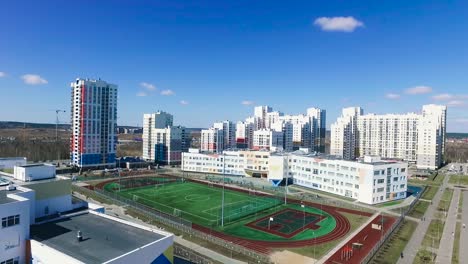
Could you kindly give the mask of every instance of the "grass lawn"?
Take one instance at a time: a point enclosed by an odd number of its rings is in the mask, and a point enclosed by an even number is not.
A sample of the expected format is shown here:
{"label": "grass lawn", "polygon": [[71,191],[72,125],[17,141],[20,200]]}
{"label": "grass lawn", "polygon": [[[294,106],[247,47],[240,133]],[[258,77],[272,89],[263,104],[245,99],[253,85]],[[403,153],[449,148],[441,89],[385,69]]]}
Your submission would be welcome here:
{"label": "grass lawn", "polygon": [[430,204],[430,202],[422,201],[420,199],[409,213],[408,216],[414,217],[419,219],[420,218],[423,216],[427,209]]}
{"label": "grass lawn", "polygon": [[453,250],[452,257],[452,264],[456,264],[459,263],[459,258],[460,242],[461,224],[460,222],[457,222],[456,227]]}
{"label": "grass lawn", "polygon": [[395,231],[386,243],[380,249],[375,256],[371,261],[371,263],[382,264],[392,264],[397,262],[400,257],[400,254],[404,249],[406,245],[410,239],[417,226],[417,223],[408,220],[404,220],[402,224],[400,225],[399,229]]}
{"label": "grass lawn", "polygon": [[468,186],[468,175],[451,175],[449,181],[450,184],[459,185],[461,185]]}
{"label": "grass lawn", "polygon": [[[325,255],[339,243],[344,239],[342,238],[333,241],[315,246],[315,257],[318,259]],[[342,213],[350,222],[351,228],[348,234],[352,232],[361,226],[364,222],[368,220],[368,217],[359,216],[354,214],[346,213]],[[287,250],[313,258],[314,258],[314,246],[307,246],[309,247],[297,248],[292,248]]]}
{"label": "grass lawn", "polygon": [[440,240],[443,232],[445,222],[439,219],[436,219],[432,220],[422,242],[422,246],[428,247],[432,247],[437,250],[439,247]]}
{"label": "grass lawn", "polygon": [[447,211],[450,205],[452,199],[453,193],[453,189],[446,188],[443,193],[437,209],[440,211]]}
{"label": "grass lawn", "polygon": [[438,187],[434,186],[428,186],[424,192],[421,198],[424,199],[428,200],[432,200],[437,192],[438,191]]}
{"label": "grass lawn", "polygon": [[395,201],[391,201],[383,203],[376,205],[378,207],[384,207],[396,205],[401,203],[405,200],[403,199]]}
{"label": "grass lawn", "polygon": [[413,264],[423,264],[432,263],[433,259],[434,261],[436,257],[436,253],[431,252],[425,249],[420,249],[417,253],[417,254],[413,262]]}

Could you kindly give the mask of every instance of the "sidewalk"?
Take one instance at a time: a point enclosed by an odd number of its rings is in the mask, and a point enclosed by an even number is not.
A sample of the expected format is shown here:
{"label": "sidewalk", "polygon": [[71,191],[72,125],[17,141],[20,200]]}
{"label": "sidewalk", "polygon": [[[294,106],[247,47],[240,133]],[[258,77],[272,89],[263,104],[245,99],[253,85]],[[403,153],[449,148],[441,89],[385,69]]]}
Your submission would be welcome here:
{"label": "sidewalk", "polygon": [[460,189],[456,188],[453,195],[447,215],[444,228],[441,239],[435,263],[451,263],[452,259],[453,248],[454,242],[454,233],[456,228],[457,218],[458,212],[457,214],[458,203],[460,196]]}
{"label": "sidewalk", "polygon": [[[468,210],[468,191],[464,191],[463,195],[463,199],[462,218],[461,225],[462,225],[460,238],[459,263],[468,263]],[[467,225],[467,227],[463,228],[463,224]]]}
{"label": "sidewalk", "polygon": [[424,216],[427,220],[419,222],[419,223],[413,235],[403,251],[405,257],[399,259],[398,264],[412,264],[415,257],[418,251],[421,247],[422,242],[427,231],[430,223],[436,211],[444,189],[446,188],[449,177],[444,177],[443,183],[442,183],[432,201],[432,203],[428,208]]}

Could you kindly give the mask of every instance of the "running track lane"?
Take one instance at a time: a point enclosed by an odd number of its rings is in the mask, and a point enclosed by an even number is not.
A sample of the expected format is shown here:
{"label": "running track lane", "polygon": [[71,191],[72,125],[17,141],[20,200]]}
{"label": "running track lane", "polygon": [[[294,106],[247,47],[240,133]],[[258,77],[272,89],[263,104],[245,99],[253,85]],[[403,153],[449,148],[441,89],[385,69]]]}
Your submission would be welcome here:
{"label": "running track lane", "polygon": [[[341,263],[352,264],[359,264],[365,258],[380,239],[382,234],[382,230],[373,229],[372,224],[382,224],[382,216],[378,215],[367,225],[357,234],[352,238],[342,247],[329,258],[325,263],[330,263],[337,264]],[[352,257],[347,260],[342,258],[342,251],[346,248],[352,248],[352,243],[359,243],[363,244],[361,249],[354,249]],[[395,222],[397,218],[386,216],[384,216],[383,232],[384,234],[389,231],[389,229]]]}

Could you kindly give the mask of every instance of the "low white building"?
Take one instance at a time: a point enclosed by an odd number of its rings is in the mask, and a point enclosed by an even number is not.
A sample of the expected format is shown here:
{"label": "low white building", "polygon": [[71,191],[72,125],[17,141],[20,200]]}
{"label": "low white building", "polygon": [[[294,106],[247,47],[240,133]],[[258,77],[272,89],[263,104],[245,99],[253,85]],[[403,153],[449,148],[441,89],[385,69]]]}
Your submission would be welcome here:
{"label": "low white building", "polygon": [[14,178],[25,182],[28,181],[32,181],[45,179],[54,178],[56,175],[56,169],[55,165],[49,164],[27,164],[29,165],[15,166],[14,169]]}
{"label": "low white building", "polygon": [[263,151],[224,151],[222,155],[203,153],[183,153],[181,170],[188,172],[195,172],[209,174],[223,174],[235,176],[256,177],[267,179],[274,185],[279,185],[283,180],[292,178],[294,184],[355,199],[365,204],[375,204],[393,200],[406,198],[407,182],[407,163],[395,160],[383,160],[375,156],[367,156],[358,161],[348,161],[329,156],[310,154],[306,151],[300,150],[288,153]]}
{"label": "low white building", "polygon": [[302,186],[356,199],[360,202],[368,204],[375,204],[405,198],[407,189],[407,163],[393,160],[381,160],[380,157],[368,156],[359,161],[349,161],[327,157],[317,156],[304,154],[299,151],[287,156],[288,164],[287,174],[292,176],[295,184]]}
{"label": "low white building", "polygon": [[0,190],[0,219],[1,223],[0,232],[0,263],[29,263],[26,261],[27,241],[29,239],[30,211],[30,203],[28,199],[19,196],[12,192],[9,192],[5,190]]}
{"label": "low white building", "polygon": [[26,157],[9,157],[5,158],[0,158],[0,170],[5,169],[12,169],[16,166],[22,166],[27,164],[27,161]]}

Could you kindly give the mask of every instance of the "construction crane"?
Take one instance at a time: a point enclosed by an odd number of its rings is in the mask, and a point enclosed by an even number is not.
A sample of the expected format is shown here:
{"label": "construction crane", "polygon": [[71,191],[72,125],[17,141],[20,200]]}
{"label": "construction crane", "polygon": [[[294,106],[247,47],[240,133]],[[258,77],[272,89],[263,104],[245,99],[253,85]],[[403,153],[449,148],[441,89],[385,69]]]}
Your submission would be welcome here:
{"label": "construction crane", "polygon": [[55,138],[55,142],[57,154],[57,165],[59,164],[60,160],[60,152],[58,144],[58,131],[59,117],[59,113],[63,113],[67,112],[65,110],[57,109],[55,110],[56,114],[56,121]]}
{"label": "construction crane", "polygon": [[56,114],[56,128],[55,130],[56,142],[58,142],[58,131],[59,117],[59,113],[63,112],[63,113],[67,112],[65,110],[57,109],[55,110]]}

